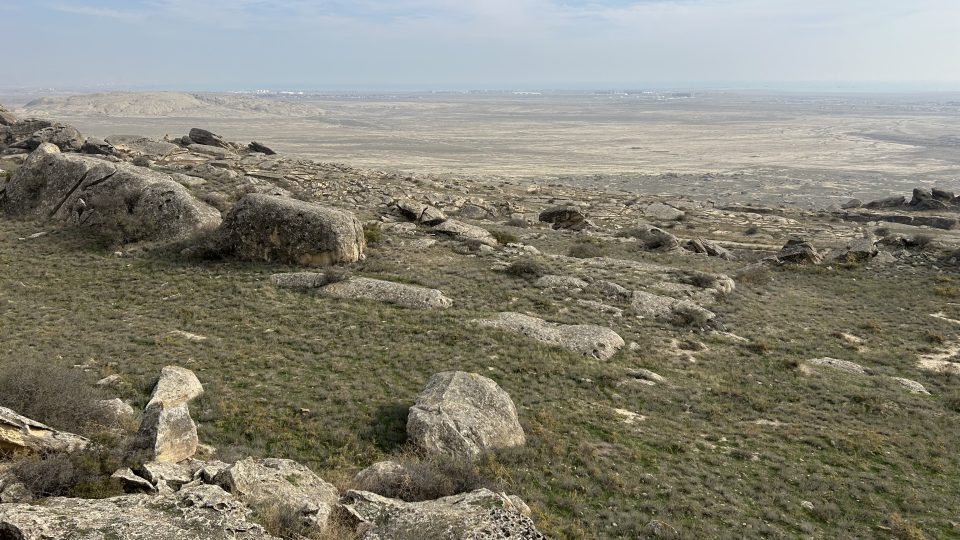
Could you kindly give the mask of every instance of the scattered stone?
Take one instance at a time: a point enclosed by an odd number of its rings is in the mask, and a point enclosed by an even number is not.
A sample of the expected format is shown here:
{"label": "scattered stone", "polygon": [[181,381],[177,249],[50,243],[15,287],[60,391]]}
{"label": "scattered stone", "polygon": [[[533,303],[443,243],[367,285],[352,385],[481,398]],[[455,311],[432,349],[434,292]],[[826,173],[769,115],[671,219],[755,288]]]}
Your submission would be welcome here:
{"label": "scattered stone", "polygon": [[73,452],[84,448],[90,443],[86,438],[66,432],[62,432],[23,416],[6,407],[0,407],[0,453],[25,454],[41,454],[67,452]]}
{"label": "scattered stone", "polygon": [[407,433],[410,440],[420,448],[433,453],[473,457],[494,449],[522,446],[526,441],[513,401],[494,381],[478,374],[455,371],[449,371],[433,375],[409,412],[407,423]]}
{"label": "scattered stone", "polygon": [[453,301],[438,290],[424,287],[362,277],[355,277],[340,281],[323,286],[319,291],[324,295],[338,298],[355,299],[364,299],[393,304],[414,309],[444,309],[452,306]]}
{"label": "scattered stone", "polygon": [[537,288],[545,288],[571,290],[581,290],[586,288],[590,285],[585,281],[579,278],[571,276],[547,275],[538,279],[534,284]]}
{"label": "scattered stone", "polygon": [[625,345],[624,340],[615,332],[609,328],[595,325],[567,325],[550,323],[538,318],[520,314],[504,312],[492,319],[475,321],[482,326],[498,329],[526,336],[539,342],[563,348],[584,355],[603,360],[610,358]]}
{"label": "scattered stone", "polygon": [[661,229],[648,224],[641,223],[636,229],[634,234],[638,241],[641,248],[650,251],[656,251],[663,252],[674,251],[680,247],[680,243],[679,239],[670,233]]}
{"label": "scattered stone", "polygon": [[116,374],[111,374],[97,381],[96,385],[103,386],[114,386],[121,382],[122,379],[120,375]]}
{"label": "scattered stone", "polygon": [[697,238],[689,241],[683,246],[688,250],[700,254],[705,254],[708,256],[717,257],[726,260],[736,260],[736,256],[731,252],[717,243],[701,238]]}
{"label": "scattered stone", "polygon": [[399,214],[412,221],[430,226],[438,225],[447,220],[447,216],[440,210],[432,206],[417,202],[411,199],[400,199],[394,202],[394,207]]}
{"label": "scattered stone", "polygon": [[566,206],[558,206],[545,210],[539,214],[539,221],[552,224],[552,228],[556,230],[564,229],[567,230],[580,231],[592,225],[580,208],[575,206],[568,205]]}
{"label": "scattered stone", "polygon": [[823,256],[809,243],[801,239],[794,238],[789,240],[777,254],[774,258],[781,263],[790,264],[820,264],[823,260]]}
{"label": "scattered stone", "polygon": [[714,313],[689,300],[673,298],[643,291],[634,291],[631,300],[631,309],[638,317],[663,320],[669,322],[680,322],[692,324],[709,322],[715,318]]}
{"label": "scattered stone", "polygon": [[650,370],[643,368],[631,368],[626,370],[626,374],[631,377],[653,384],[660,383],[667,383],[666,379],[660,375]]}
{"label": "scattered stone", "polygon": [[373,540],[397,538],[423,538],[453,540],[488,540],[511,539],[542,540],[546,537],[537,530],[532,521],[520,511],[527,505],[518,506],[514,499],[485,489],[428,501],[410,503],[384,497],[369,492],[357,491],[348,491],[340,501],[341,506],[358,524],[357,529],[362,540]]}
{"label": "scattered stone", "polygon": [[316,266],[355,262],[362,258],[365,245],[364,235],[361,223],[351,213],[293,199],[257,194],[248,194],[236,203],[224,219],[218,234],[218,243],[225,254],[246,260],[258,260]]}
{"label": "scattered stone", "polygon": [[192,128],[189,133],[188,136],[191,141],[196,144],[222,148],[223,149],[233,150],[232,146],[220,136],[213,133],[207,130],[198,128]]}
{"label": "scattered stone", "polygon": [[912,394],[920,394],[929,395],[930,393],[922,384],[916,381],[909,379],[898,377],[893,377],[894,380],[909,390]]}
{"label": "scattered stone", "polygon": [[325,529],[329,518],[337,503],[339,495],[337,489],[333,485],[326,482],[306,467],[292,460],[268,458],[264,459],[247,458],[238,462],[216,475],[214,482],[254,509],[268,509],[280,506],[288,507],[299,513],[303,521],[321,530]]}
{"label": "scattered stone", "polygon": [[7,504],[0,506],[0,533],[5,538],[28,540],[45,540],[49,539],[72,540],[134,539],[139,540],[277,540],[251,520],[251,510],[217,486],[203,484],[161,496],[129,495],[104,499],[79,499],[55,497],[47,499],[41,504]]}
{"label": "scattered stone", "polygon": [[805,501],[801,501],[800,506],[805,510],[809,511],[813,511],[815,507],[813,503],[809,501],[803,500]]}
{"label": "scattered stone", "polygon": [[682,219],[686,214],[684,212],[664,203],[656,202],[645,207],[643,211],[644,215],[646,218],[658,221],[673,221]]}
{"label": "scattered stone", "polygon": [[184,339],[191,342],[202,342],[207,340],[208,338],[205,336],[188,332],[181,330],[174,330],[167,333],[167,335],[176,337]]}
{"label": "scattered stone", "polygon": [[449,236],[461,241],[474,242],[493,247],[499,244],[489,231],[480,227],[464,223],[453,219],[450,219],[433,227],[431,231]]}
{"label": "scattered stone", "polygon": [[261,153],[267,155],[274,155],[277,153],[270,148],[258,142],[254,141],[248,144],[248,149],[250,152]]}
{"label": "scattered stone", "polygon": [[823,358],[813,359],[806,361],[810,364],[816,366],[823,366],[845,371],[849,373],[864,375],[868,373],[865,368],[859,364],[853,362],[826,357]]}

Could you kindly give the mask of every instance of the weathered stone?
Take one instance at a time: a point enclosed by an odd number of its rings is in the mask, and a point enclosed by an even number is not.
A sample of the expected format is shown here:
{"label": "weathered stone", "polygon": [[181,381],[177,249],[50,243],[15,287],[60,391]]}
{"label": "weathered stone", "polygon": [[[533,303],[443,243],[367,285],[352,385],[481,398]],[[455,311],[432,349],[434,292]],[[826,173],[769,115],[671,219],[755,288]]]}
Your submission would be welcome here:
{"label": "weathered stone", "polygon": [[134,421],[136,416],[136,413],[132,406],[118,397],[113,399],[101,400],[97,402],[98,406],[105,416],[111,420],[112,424],[122,426]]}
{"label": "weathered stone", "polygon": [[93,228],[118,234],[125,241],[178,241],[215,228],[220,222],[220,212],[198,200],[185,188],[164,174],[122,163],[109,163],[101,159],[77,154],[63,154],[52,144],[43,144],[32,153],[7,184],[0,196],[0,207],[7,215],[55,220],[72,225]]}
{"label": "weathered stone", "polygon": [[324,273],[310,272],[294,272],[290,273],[271,274],[271,282],[276,286],[282,288],[307,289],[318,288],[328,284],[327,280]]}
{"label": "weathered stone", "polygon": [[0,106],[0,126],[10,126],[16,124],[18,121],[17,117],[5,109]]}
{"label": "weathered stone", "polygon": [[12,453],[37,454],[56,452],[71,452],[79,450],[87,446],[90,442],[83,437],[66,432],[62,432],[18,414],[12,410],[4,407],[0,407],[0,454]]}
{"label": "weathered stone", "polygon": [[558,230],[562,229],[578,231],[582,230],[592,225],[579,207],[568,205],[566,206],[558,206],[545,210],[539,214],[539,221],[552,224],[552,228]]}
{"label": "weathered stone", "polygon": [[11,144],[24,139],[36,132],[54,125],[53,123],[47,120],[32,118],[28,118],[13,123],[0,129],[0,144]]}
{"label": "weathered stone", "polygon": [[113,155],[117,150],[109,143],[101,139],[93,137],[87,137],[80,149],[81,153],[96,155]]}
{"label": "weathered stone", "polygon": [[135,473],[149,482],[154,486],[158,488],[163,488],[162,484],[174,491],[179,489],[193,480],[196,473],[202,465],[202,462],[190,460],[186,460],[181,462],[148,462],[141,464],[136,467]]}
{"label": "weathered stone", "polygon": [[631,308],[634,314],[642,318],[657,319],[673,323],[694,324],[711,321],[715,318],[715,314],[690,300],[673,298],[644,291],[634,291],[631,300]]}
{"label": "weathered stone", "polygon": [[824,366],[850,373],[863,375],[867,373],[864,367],[859,364],[853,362],[826,357],[823,358],[813,359],[806,361],[810,364],[816,366]]}
{"label": "weathered stone", "polygon": [[906,196],[894,196],[869,202],[863,207],[870,209],[875,209],[896,208],[901,207],[907,204]]}
{"label": "weathered stone", "polygon": [[820,264],[823,260],[822,256],[812,245],[805,241],[800,239],[790,239],[776,255],[776,259],[781,263],[798,264]]}
{"label": "weathered stone", "polygon": [[717,257],[726,260],[736,260],[736,256],[731,252],[717,243],[701,238],[689,240],[685,246],[686,249],[695,253],[704,254],[708,256]]}
{"label": "weathered stone", "polygon": [[440,224],[447,220],[446,215],[440,210],[432,206],[415,201],[411,199],[400,199],[394,202],[394,207],[400,215],[414,222],[432,226]]}
{"label": "weathered stone", "polygon": [[348,491],[341,500],[341,507],[358,522],[357,530],[362,540],[383,540],[405,538],[426,538],[440,540],[482,540],[519,539],[537,540],[545,538],[511,498],[485,489],[429,501],[409,503],[361,491]]}
{"label": "weathered stone", "polygon": [[254,141],[248,144],[248,149],[250,152],[261,153],[267,155],[274,155],[277,153],[270,148],[258,142]]}
{"label": "weathered stone", "polygon": [[864,203],[862,200],[854,198],[849,200],[845,203],[840,206],[841,209],[854,209],[862,207]]}
{"label": "weathered stone", "polygon": [[169,155],[181,149],[177,144],[164,141],[159,141],[137,135],[112,135],[106,138],[106,142],[114,147],[115,150],[138,156],[156,157],[157,158]]}
{"label": "weathered stone", "polygon": [[129,495],[104,499],[49,498],[38,504],[7,504],[0,506],[0,537],[21,540],[102,540],[106,539],[129,540],[267,540],[276,538],[267,534],[262,527],[250,521],[251,510],[217,486],[197,485],[178,492],[156,497],[147,495]]}
{"label": "weathered stone", "polygon": [[192,152],[222,159],[227,158],[238,157],[236,153],[233,149],[216,146],[200,144],[191,144],[187,148]]}
{"label": "weathered stone", "polygon": [[898,377],[893,377],[893,380],[909,390],[911,393],[918,394],[929,395],[930,393],[922,384],[916,381],[909,379]]}
{"label": "weathered stone", "polygon": [[354,262],[362,258],[365,247],[365,239],[361,223],[351,213],[293,199],[257,194],[250,194],[243,197],[230,211],[225,218],[218,234],[218,241],[223,252],[241,259],[272,261],[315,266]]}
{"label": "weathered stone", "polygon": [[646,250],[663,252],[677,250],[680,246],[680,241],[672,234],[664,230],[642,222],[635,230],[635,236],[639,242],[640,247]]}
{"label": "weathered stone", "polygon": [[477,374],[458,371],[449,371],[433,375],[409,412],[407,423],[407,433],[411,442],[428,452],[458,456],[473,457],[495,449],[522,446],[526,441],[513,401],[493,380]]}
{"label": "weathered stone", "polygon": [[871,234],[861,238],[857,238],[849,242],[845,250],[836,256],[835,260],[851,263],[858,263],[865,262],[877,255],[876,239]]}
{"label": "weathered stone", "polygon": [[122,468],[114,472],[110,477],[119,481],[125,493],[153,493],[157,492],[157,487],[149,481],[133,472],[131,468]]}
{"label": "weathered stone", "polygon": [[214,482],[254,509],[268,509],[280,506],[289,508],[299,513],[304,521],[320,529],[324,529],[331,514],[337,503],[339,495],[337,489],[333,485],[326,482],[306,467],[292,460],[271,458],[263,459],[248,458],[238,462],[216,475]]}
{"label": "weathered stone", "polygon": [[163,367],[160,378],[144,411],[143,418],[134,442],[134,447],[148,452],[152,461],[163,462],[178,462],[192,457],[196,452],[199,441],[196,427],[190,415],[188,402],[201,394],[203,389],[196,377],[191,371],[175,366]]}
{"label": "weathered stone", "polygon": [[320,290],[321,294],[338,298],[355,299],[364,299],[393,304],[414,309],[441,309],[451,307],[454,302],[439,290],[423,287],[362,277],[353,277],[346,280],[340,281],[323,286]]}
{"label": "weathered stone", "polygon": [[931,196],[936,200],[945,202],[950,203],[954,200],[955,196],[954,192],[938,188],[931,188]]}
{"label": "weathered stone", "polygon": [[232,146],[220,136],[213,133],[207,130],[199,128],[192,128],[189,132],[188,136],[191,141],[196,144],[223,148],[232,150]]}
{"label": "weathered stone", "polygon": [[646,218],[659,221],[672,221],[681,219],[687,214],[680,210],[664,203],[657,202],[647,206],[643,209],[643,213]]}
{"label": "weathered stone", "polygon": [[526,336],[542,343],[567,349],[580,354],[600,359],[607,359],[617,353],[625,344],[622,338],[610,328],[594,325],[566,325],[550,323],[538,318],[516,313],[500,313],[495,319],[475,321],[482,326],[498,329]]}
{"label": "weathered stone", "polygon": [[399,493],[404,491],[405,487],[411,483],[413,479],[410,471],[401,464],[393,461],[382,461],[373,464],[357,473],[353,480],[354,487],[359,490],[372,492],[389,497],[391,493]]}
{"label": "weathered stone", "polygon": [[462,206],[457,213],[459,217],[467,219],[472,219],[479,220],[491,218],[491,212],[487,209],[478,205],[467,203]]}
{"label": "weathered stone", "polygon": [[449,219],[433,227],[431,231],[452,237],[458,240],[470,242],[475,242],[492,247],[498,244],[496,240],[489,231],[481,227],[470,225],[453,219]]}
{"label": "weathered stone", "polygon": [[589,286],[587,282],[574,276],[546,275],[538,279],[534,284],[537,288],[545,288],[569,290],[581,290]]}

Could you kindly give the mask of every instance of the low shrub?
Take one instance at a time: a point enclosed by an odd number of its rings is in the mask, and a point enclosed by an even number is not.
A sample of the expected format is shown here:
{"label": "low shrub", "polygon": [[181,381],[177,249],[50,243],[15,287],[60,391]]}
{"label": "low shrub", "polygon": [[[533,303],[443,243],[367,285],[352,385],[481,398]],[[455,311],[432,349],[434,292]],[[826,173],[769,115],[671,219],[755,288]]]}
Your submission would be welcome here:
{"label": "low shrub", "polygon": [[534,259],[523,259],[512,262],[505,270],[507,274],[516,277],[530,280],[539,278],[547,274],[549,270],[544,264]]}
{"label": "low shrub", "polygon": [[369,245],[377,245],[383,241],[384,235],[381,227],[379,223],[373,223],[371,224],[367,224],[363,226],[363,231],[366,242]]}
{"label": "low shrub", "polygon": [[491,230],[490,233],[499,244],[504,245],[514,243],[518,243],[519,240],[517,236],[509,232],[500,230]]}
{"label": "low shrub", "polygon": [[23,458],[13,464],[9,471],[23,483],[34,498],[41,498],[59,496],[96,499],[116,496],[124,493],[118,481],[110,475],[119,468],[131,466],[136,462],[138,457],[127,452],[128,444],[116,438],[107,439],[99,438],[92,442],[88,448],[69,454],[63,453]]}
{"label": "low shrub", "polygon": [[388,497],[411,502],[430,500],[466,492],[486,487],[491,487],[492,483],[482,476],[477,462],[467,457],[459,456],[407,454],[395,459],[407,472],[402,478],[378,478],[358,484],[353,488],[372,492]]}
{"label": "low shrub", "polygon": [[596,243],[588,242],[581,242],[573,245],[568,252],[568,256],[578,258],[595,258],[604,256],[604,250],[602,246]]}

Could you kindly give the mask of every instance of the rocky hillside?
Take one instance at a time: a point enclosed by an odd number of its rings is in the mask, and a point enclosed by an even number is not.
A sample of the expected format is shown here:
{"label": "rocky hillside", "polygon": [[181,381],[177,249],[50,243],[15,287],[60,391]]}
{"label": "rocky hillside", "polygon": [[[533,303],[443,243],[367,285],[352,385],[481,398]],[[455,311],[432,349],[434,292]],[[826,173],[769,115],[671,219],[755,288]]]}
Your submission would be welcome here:
{"label": "rocky hillside", "polygon": [[[43,362],[99,380],[77,410],[113,411],[93,429],[77,418],[32,407],[44,395],[42,381],[0,402],[0,442],[6,469],[0,485],[0,530],[19,538],[426,538],[653,537],[657,538],[946,537],[956,533],[955,457],[957,404],[958,264],[958,198],[942,190],[916,190],[908,197],[806,212],[531,183],[389,173],[277,156],[266,143],[234,143],[199,127],[168,141],[129,136],[85,138],[72,126],[0,113],[0,258],[4,266],[2,370]],[[50,467],[96,462],[82,482],[48,483]]]}

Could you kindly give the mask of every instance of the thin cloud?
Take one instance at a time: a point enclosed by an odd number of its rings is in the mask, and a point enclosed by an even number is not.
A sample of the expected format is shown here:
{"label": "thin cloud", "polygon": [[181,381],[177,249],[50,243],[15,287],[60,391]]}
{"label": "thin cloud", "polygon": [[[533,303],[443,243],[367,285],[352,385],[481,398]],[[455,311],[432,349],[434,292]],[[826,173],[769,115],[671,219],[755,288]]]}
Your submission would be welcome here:
{"label": "thin cloud", "polygon": [[139,11],[129,11],[91,5],[78,5],[56,4],[51,7],[57,11],[74,14],[96,17],[126,20],[137,20],[145,18],[147,13]]}

